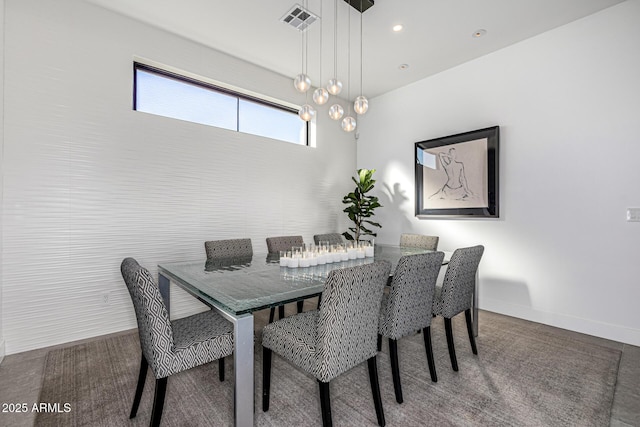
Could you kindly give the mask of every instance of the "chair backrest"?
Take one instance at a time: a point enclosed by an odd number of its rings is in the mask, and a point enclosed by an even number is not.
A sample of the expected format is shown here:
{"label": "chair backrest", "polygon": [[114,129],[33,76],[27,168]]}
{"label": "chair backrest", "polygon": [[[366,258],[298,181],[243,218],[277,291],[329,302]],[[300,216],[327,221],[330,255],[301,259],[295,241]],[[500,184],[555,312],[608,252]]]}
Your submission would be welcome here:
{"label": "chair backrest", "polygon": [[138,325],[138,329],[142,353],[152,369],[156,378],[161,378],[163,368],[172,353],[174,344],[172,327],[168,313],[158,287],[148,271],[144,268],[133,258],[125,258],[121,264],[121,272],[133,303]]}
{"label": "chair backrest", "polygon": [[400,247],[411,247],[420,248],[428,250],[437,250],[439,240],[439,236],[432,236],[416,234],[401,234],[400,241]]}
{"label": "chair backrest", "polygon": [[209,260],[224,258],[247,257],[251,257],[253,254],[251,239],[247,238],[242,239],[232,239],[211,241],[207,241],[204,243],[206,255]]}
{"label": "chair backrest", "polygon": [[292,247],[303,246],[303,236],[280,236],[278,237],[270,237],[266,238],[267,247],[269,253],[276,253],[280,251],[284,251],[291,250]]}
{"label": "chair backrest", "polygon": [[472,302],[472,297],[475,287],[476,273],[484,251],[484,246],[478,245],[472,247],[462,248],[455,250],[450,259],[445,275],[442,287],[441,296],[442,304],[440,313],[443,317],[450,318],[461,312],[471,308]]}
{"label": "chair backrest", "polygon": [[390,274],[391,264],[385,260],[349,268],[331,270],[326,281],[320,305],[316,347],[317,351],[317,368],[316,377],[321,381],[326,382],[377,354],[377,343],[378,321],[383,290]]}
{"label": "chair backrest", "polygon": [[395,339],[399,339],[431,325],[432,309],[437,279],[444,257],[444,252],[432,252],[427,253],[403,256],[399,261],[392,279],[390,292],[382,311],[386,315],[380,319],[379,331],[383,336]]}
{"label": "chair backrest", "polygon": [[326,234],[321,234],[315,235],[313,236],[314,240],[314,243],[317,245],[321,242],[325,241],[329,243],[329,245],[334,245],[344,243],[342,235],[338,233],[328,233]]}

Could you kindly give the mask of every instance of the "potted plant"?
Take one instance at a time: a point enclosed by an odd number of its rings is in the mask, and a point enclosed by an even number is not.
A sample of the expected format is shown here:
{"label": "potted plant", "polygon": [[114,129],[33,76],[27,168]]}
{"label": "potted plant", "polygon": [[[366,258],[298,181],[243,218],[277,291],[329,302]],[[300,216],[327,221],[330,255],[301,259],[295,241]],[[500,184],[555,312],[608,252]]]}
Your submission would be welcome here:
{"label": "potted plant", "polygon": [[355,190],[344,197],[342,202],[348,206],[343,211],[348,214],[349,219],[354,223],[354,226],[349,228],[350,231],[344,232],[343,235],[347,240],[359,242],[363,236],[374,236],[378,235],[368,228],[369,226],[382,228],[380,224],[369,219],[374,216],[374,210],[379,207],[382,207],[377,197],[365,194],[372,190],[376,181],[371,178],[376,169],[358,169],[358,179],[351,177],[356,185]]}

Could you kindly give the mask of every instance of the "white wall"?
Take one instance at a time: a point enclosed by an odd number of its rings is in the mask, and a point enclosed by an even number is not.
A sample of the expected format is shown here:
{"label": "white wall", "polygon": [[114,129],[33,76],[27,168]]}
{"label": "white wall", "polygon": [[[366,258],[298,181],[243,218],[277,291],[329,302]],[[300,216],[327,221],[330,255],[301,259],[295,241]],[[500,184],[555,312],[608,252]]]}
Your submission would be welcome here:
{"label": "white wall", "polygon": [[[637,248],[640,241],[640,223],[625,223],[626,207],[640,207],[640,101],[640,25],[640,0],[629,0],[611,8],[372,100],[368,114],[361,120],[357,167],[377,168],[377,188],[385,206],[377,216],[383,226],[378,241],[396,243],[401,231],[440,235],[443,250],[480,243],[487,247],[480,269],[480,307],[486,309],[640,346],[640,265]],[[501,126],[500,171],[500,220],[417,220],[414,216],[414,142],[495,125]]]}
{"label": "white wall", "polygon": [[[256,250],[265,248],[265,236],[301,233],[307,242],[315,233],[347,229],[340,199],[350,190],[356,162],[355,142],[323,114],[319,114],[317,148],[310,148],[132,111],[132,63],[135,57],[141,57],[291,102],[301,103],[289,77],[277,75],[229,56],[77,0],[7,0],[5,16],[5,94],[2,241],[2,319],[7,354],[136,327],[134,313],[118,268],[123,257],[134,256],[156,275],[158,262],[204,258],[203,241],[223,238],[250,237]],[[181,316],[202,309],[198,302],[178,290],[172,297],[172,315]],[[109,304],[102,302],[107,292]]]}
{"label": "white wall", "polygon": [[[0,104],[0,213],[2,210],[2,202],[3,174],[3,168],[4,126],[3,120],[4,112],[4,31],[0,31],[0,98],[3,100]],[[2,312],[2,283],[1,279],[2,275],[2,261],[3,257],[2,242],[2,215],[0,215],[0,363],[3,359],[5,354],[5,344],[3,331]],[[4,28],[4,0],[0,0],[0,22],[2,22],[2,28]]]}

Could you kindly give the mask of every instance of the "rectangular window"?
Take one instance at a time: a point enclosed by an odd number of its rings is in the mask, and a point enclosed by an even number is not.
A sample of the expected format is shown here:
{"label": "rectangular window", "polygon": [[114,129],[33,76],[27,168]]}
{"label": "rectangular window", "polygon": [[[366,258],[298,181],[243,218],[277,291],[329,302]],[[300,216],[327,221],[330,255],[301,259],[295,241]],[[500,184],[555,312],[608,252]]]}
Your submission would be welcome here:
{"label": "rectangular window", "polygon": [[215,85],[139,63],[134,63],[134,109],[143,112],[270,138],[302,145],[308,145],[308,125],[298,117],[296,110],[290,107],[216,86]]}

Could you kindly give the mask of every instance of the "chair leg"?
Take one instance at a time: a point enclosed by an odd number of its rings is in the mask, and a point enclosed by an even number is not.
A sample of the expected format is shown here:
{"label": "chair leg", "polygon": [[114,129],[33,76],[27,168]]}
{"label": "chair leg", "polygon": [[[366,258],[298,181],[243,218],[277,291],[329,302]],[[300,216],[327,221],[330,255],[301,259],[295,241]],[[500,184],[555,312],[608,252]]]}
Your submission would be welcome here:
{"label": "chair leg", "polygon": [[280,305],[278,308],[279,318],[281,319],[285,318],[285,309],[284,305]]}
{"label": "chair leg", "polygon": [[148,369],[148,363],[143,354],[141,360],[139,374],[133,403],[129,418],[132,419],[137,415],[137,412],[145,384],[146,377]]}
{"label": "chair leg", "polygon": [[431,335],[430,330],[430,326],[428,326],[423,329],[423,336],[425,345],[425,349],[427,358],[430,375],[433,382],[437,382],[437,377],[432,348]]}
{"label": "chair leg", "polygon": [[275,315],[275,307],[271,307],[270,311],[269,322],[270,323],[272,323],[274,319]]}
{"label": "chair leg", "polygon": [[224,357],[220,357],[222,358],[218,359],[219,371],[219,379],[222,383],[225,379],[225,359]]}
{"label": "chair leg", "polygon": [[271,366],[272,350],[265,347],[263,347],[263,404],[263,411],[266,412],[269,410],[270,390]]}
{"label": "chair leg", "polygon": [[302,299],[301,301],[297,301],[297,313],[301,313],[303,310],[304,301]]}
{"label": "chair leg", "polygon": [[385,427],[385,420],[381,397],[378,378],[377,364],[377,360],[376,355],[368,359],[368,365],[369,375],[373,398],[376,411],[377,420],[380,427]]}
{"label": "chair leg", "polygon": [[457,359],[456,357],[453,336],[451,318],[444,318],[447,343],[453,371],[458,371]]}
{"label": "chair leg", "polygon": [[318,297],[317,309],[319,310],[320,308],[322,296],[321,293]]}
{"label": "chair leg", "polygon": [[397,340],[389,338],[389,351],[391,366],[392,376],[394,388],[395,395],[397,403],[402,404],[403,402],[402,390],[401,385],[399,369],[399,364],[397,348]]}
{"label": "chair leg", "polygon": [[466,311],[465,309],[465,315],[467,327],[467,329],[473,354],[476,355],[478,354],[475,340],[473,330],[473,323],[471,317],[471,309],[467,309]]}
{"label": "chair leg", "polygon": [[164,378],[156,379],[156,383],[152,415],[150,426],[153,427],[158,427],[160,424],[163,408],[167,385],[167,377]]}
{"label": "chair leg", "polygon": [[377,350],[378,352],[381,351],[382,343],[382,335],[378,334],[377,339]]}
{"label": "chair leg", "polygon": [[330,398],[329,383],[325,382],[318,381],[319,387],[321,406],[322,417],[323,423],[323,427],[332,427],[332,419]]}

